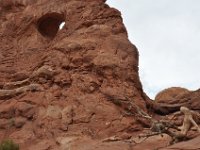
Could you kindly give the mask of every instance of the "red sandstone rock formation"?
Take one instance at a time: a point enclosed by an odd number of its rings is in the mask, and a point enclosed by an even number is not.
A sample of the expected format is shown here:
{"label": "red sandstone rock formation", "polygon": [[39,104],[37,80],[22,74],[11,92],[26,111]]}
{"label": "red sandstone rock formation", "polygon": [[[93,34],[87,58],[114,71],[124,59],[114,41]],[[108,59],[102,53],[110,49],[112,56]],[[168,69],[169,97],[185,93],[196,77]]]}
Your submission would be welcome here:
{"label": "red sandstone rock formation", "polygon": [[[184,88],[178,87],[170,87],[172,88],[165,89],[157,94],[155,98],[156,102],[163,103],[170,103],[171,100],[172,102],[172,100],[177,98],[181,96],[182,95],[189,93],[190,91]],[[169,100],[169,102],[166,101]]]}
{"label": "red sandstone rock formation", "polygon": [[[1,25],[0,30],[0,126],[0,138],[10,137],[22,146],[33,145],[32,149],[47,149],[48,146],[57,148],[63,144],[64,137],[73,136],[87,136],[93,138],[101,138],[124,133],[132,133],[142,127],[133,116],[129,116],[126,111],[133,113],[137,113],[134,108],[128,108],[131,103],[146,111],[146,103],[143,94],[142,87],[138,75],[138,52],[135,46],[130,43],[119,11],[108,6],[104,0],[51,0],[28,0],[24,1],[16,0],[0,0],[1,7],[0,18]],[[62,22],[66,22],[64,28],[59,31],[59,26]]]}
{"label": "red sandstone rock formation", "polygon": [[162,91],[156,96],[155,101],[155,102],[160,103],[162,103],[176,105],[186,106],[191,109],[196,110],[200,110],[200,102],[199,104],[200,96],[200,90],[192,91],[190,91],[184,88],[176,87],[171,87],[173,88],[166,89]]}
{"label": "red sandstone rock formation", "polygon": [[[120,149],[127,150],[139,148],[148,149],[158,148],[162,144],[167,142],[159,137],[153,138],[144,145],[127,142],[130,136],[137,136],[139,131],[145,126],[150,125],[145,120],[138,116],[138,110],[143,111],[147,111],[158,112],[166,114],[170,112],[170,107],[152,102],[143,92],[138,73],[138,52],[135,46],[130,43],[119,11],[108,6],[103,0],[0,0],[0,41],[0,139],[9,138],[20,144],[21,150],[45,150],[49,149],[56,150],[61,149],[88,150],[94,149],[103,150]],[[118,140],[114,142],[104,142],[105,138],[116,136]],[[65,26],[59,30],[59,25],[65,21]],[[158,139],[163,142],[156,145]]]}

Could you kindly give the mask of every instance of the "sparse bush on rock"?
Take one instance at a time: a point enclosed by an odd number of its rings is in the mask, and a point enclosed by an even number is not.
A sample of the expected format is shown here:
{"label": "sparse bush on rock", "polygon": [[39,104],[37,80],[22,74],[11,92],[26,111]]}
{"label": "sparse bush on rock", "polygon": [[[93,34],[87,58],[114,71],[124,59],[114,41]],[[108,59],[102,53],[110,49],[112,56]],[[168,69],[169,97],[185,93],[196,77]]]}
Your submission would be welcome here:
{"label": "sparse bush on rock", "polygon": [[19,150],[19,145],[15,143],[11,140],[3,140],[0,144],[0,150]]}

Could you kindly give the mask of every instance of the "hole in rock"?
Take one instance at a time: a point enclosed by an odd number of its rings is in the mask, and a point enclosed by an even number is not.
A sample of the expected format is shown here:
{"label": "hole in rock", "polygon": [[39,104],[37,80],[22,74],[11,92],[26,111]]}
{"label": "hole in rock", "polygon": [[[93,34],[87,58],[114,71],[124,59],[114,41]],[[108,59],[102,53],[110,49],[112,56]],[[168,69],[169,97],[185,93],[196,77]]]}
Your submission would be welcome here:
{"label": "hole in rock", "polygon": [[59,30],[62,30],[64,28],[65,24],[64,20],[60,25],[59,28]]}
{"label": "hole in rock", "polygon": [[51,13],[47,14],[43,16],[39,19],[37,24],[38,30],[42,35],[46,37],[53,38],[56,36],[57,32],[63,28],[65,24],[65,18],[63,14],[55,13]]}

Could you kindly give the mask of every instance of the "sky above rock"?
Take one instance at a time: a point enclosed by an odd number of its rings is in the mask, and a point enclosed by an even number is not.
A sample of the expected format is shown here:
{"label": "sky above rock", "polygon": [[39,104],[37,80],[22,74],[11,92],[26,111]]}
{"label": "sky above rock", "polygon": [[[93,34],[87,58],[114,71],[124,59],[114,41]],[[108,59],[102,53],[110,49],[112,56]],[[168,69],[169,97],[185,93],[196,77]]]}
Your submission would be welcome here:
{"label": "sky above rock", "polygon": [[200,0],[107,0],[107,4],[120,10],[124,19],[124,23],[128,30],[129,38],[133,44],[135,44],[139,51],[140,55],[139,66],[140,72],[140,78],[142,82],[144,91],[152,98],[160,91],[169,87],[178,87],[176,86],[184,87],[190,90],[195,90],[200,88],[200,17]]}

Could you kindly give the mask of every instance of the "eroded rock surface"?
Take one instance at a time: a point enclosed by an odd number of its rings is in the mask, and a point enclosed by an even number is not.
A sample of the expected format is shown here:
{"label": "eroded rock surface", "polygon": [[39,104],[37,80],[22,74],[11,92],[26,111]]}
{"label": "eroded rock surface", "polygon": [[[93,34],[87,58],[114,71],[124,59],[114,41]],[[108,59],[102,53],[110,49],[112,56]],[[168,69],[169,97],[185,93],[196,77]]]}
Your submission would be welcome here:
{"label": "eroded rock surface", "polygon": [[167,104],[174,105],[180,104],[182,106],[186,106],[191,109],[194,110],[200,110],[200,105],[199,101],[200,97],[200,90],[192,91],[190,91],[184,88],[176,87],[171,87],[173,88],[166,89],[162,91],[156,96],[155,101],[158,103],[163,103]]}
{"label": "eroded rock surface", "polygon": [[[173,87],[166,89],[158,93],[155,98],[156,102],[162,103],[171,103],[169,102],[175,99],[178,98],[182,95],[189,93],[190,91],[184,88],[178,87]],[[167,101],[168,99],[168,102]]]}
{"label": "eroded rock surface", "polygon": [[[135,131],[142,129],[142,125],[132,116],[126,112],[130,110],[132,114],[137,114],[137,111],[133,108],[126,110],[131,102],[142,110],[147,112],[145,98],[142,89],[138,74],[138,52],[135,46],[130,43],[128,39],[126,30],[122,22],[121,14],[118,10],[109,7],[104,0],[57,0],[53,1],[45,0],[0,0],[0,20],[1,24],[0,29],[0,95],[0,139],[6,138],[11,138],[20,144],[22,149],[27,149],[26,145],[30,145],[30,149],[46,150],[47,149],[60,149],[69,136],[81,137],[86,136],[95,139],[99,139],[124,133],[131,134]],[[65,25],[61,30],[58,26],[65,21]],[[120,101],[123,101],[124,106],[122,109]],[[63,138],[63,140],[54,140]]]}
{"label": "eroded rock surface", "polygon": [[[76,150],[90,150],[94,149],[103,150],[121,149],[125,150],[138,149],[155,149],[163,147],[169,142],[169,138],[165,136],[164,137],[156,136],[141,143],[137,136],[143,131],[144,127],[150,127],[150,122],[141,117],[141,113],[150,113],[159,119],[163,118],[158,115],[167,115],[178,110],[182,104],[186,102],[193,108],[199,109],[199,91],[185,93],[180,96],[171,96],[167,102],[163,97],[161,101],[153,102],[143,92],[138,73],[138,52],[136,48],[128,39],[127,33],[122,21],[121,15],[119,11],[106,5],[104,0],[4,0],[0,0],[0,85],[0,139],[10,138],[20,144],[21,150],[59,150],[73,149]],[[66,23],[62,29],[58,26],[62,23]]]}

